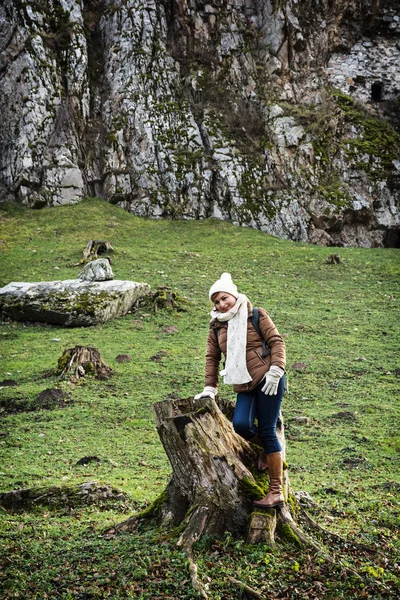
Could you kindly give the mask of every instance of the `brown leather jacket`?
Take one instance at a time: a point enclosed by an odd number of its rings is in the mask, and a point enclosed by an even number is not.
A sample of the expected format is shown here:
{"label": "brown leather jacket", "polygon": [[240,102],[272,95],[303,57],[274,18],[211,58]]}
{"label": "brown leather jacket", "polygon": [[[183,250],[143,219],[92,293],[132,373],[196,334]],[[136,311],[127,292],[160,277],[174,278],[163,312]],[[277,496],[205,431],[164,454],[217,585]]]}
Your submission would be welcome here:
{"label": "brown leather jacket", "polygon": [[[246,384],[232,385],[235,393],[250,391],[258,385],[272,364],[284,370],[286,362],[285,344],[275,325],[264,308],[259,308],[259,328],[271,354],[263,359],[262,354],[262,341],[251,323],[252,310],[250,306],[247,330],[247,338],[246,357],[247,369],[253,380]],[[210,322],[207,344],[205,378],[205,385],[217,388],[222,353],[226,357],[227,335],[227,322],[220,322],[215,319]],[[219,327],[218,340],[214,329]]]}

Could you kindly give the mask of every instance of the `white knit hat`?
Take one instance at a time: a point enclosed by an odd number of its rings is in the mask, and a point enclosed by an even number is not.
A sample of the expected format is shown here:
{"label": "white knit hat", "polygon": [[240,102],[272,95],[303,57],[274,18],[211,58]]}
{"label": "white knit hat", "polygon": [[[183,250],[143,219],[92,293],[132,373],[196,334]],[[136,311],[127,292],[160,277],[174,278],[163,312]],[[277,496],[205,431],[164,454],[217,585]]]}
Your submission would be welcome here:
{"label": "white knit hat", "polygon": [[236,298],[238,298],[239,294],[237,287],[233,282],[230,273],[225,272],[221,275],[220,279],[215,282],[211,287],[209,291],[209,297],[211,301],[213,295],[219,292],[225,292],[230,294]]}

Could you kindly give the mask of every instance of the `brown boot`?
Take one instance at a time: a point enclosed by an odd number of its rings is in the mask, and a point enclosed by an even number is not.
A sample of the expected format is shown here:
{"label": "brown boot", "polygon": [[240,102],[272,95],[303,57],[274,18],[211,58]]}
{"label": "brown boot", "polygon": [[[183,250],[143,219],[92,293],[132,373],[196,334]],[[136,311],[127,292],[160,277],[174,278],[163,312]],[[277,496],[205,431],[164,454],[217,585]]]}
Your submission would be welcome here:
{"label": "brown boot", "polygon": [[280,451],[266,455],[269,472],[270,488],[267,495],[261,500],[252,502],[255,506],[263,508],[276,508],[284,505],[284,498],[282,490],[282,459]]}
{"label": "brown boot", "polygon": [[263,447],[263,443],[260,438],[258,434],[258,432],[254,437],[249,440],[249,443],[254,444],[258,446]]}
{"label": "brown boot", "polygon": [[263,473],[268,470],[268,461],[267,456],[263,450],[259,455],[257,463],[257,468],[260,473]]}
{"label": "brown boot", "polygon": [[[262,451],[259,456],[257,462],[257,468],[259,472],[263,473],[268,469],[267,456],[264,451]],[[258,446],[263,447],[263,443],[260,438],[258,434],[255,434],[257,435],[250,440],[249,440],[251,444],[254,444]]]}

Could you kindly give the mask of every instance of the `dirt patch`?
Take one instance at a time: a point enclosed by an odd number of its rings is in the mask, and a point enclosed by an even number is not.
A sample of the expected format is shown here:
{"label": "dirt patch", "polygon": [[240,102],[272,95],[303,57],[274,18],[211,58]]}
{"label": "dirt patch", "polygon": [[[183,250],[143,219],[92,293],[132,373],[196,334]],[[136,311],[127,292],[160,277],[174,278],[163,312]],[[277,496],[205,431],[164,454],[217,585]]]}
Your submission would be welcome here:
{"label": "dirt patch", "polygon": [[307,364],[303,362],[296,362],[291,365],[291,369],[299,373],[305,373],[307,369]]}
{"label": "dirt patch", "polygon": [[81,465],[86,465],[92,462],[96,462],[97,463],[101,462],[101,459],[99,457],[95,456],[84,456],[76,462],[76,465],[80,466]]}
{"label": "dirt patch", "polygon": [[50,410],[58,408],[63,408],[72,402],[70,394],[67,393],[57,388],[50,388],[44,390],[37,395],[35,399],[31,399],[23,396],[18,396],[0,399],[0,413],[13,414],[23,412],[29,412],[37,410]]}
{"label": "dirt patch", "polygon": [[367,462],[365,458],[363,456],[359,455],[360,456],[356,456],[346,457],[343,461],[343,465],[349,468],[357,468]]}
{"label": "dirt patch", "polygon": [[150,358],[151,361],[154,362],[161,362],[164,357],[168,355],[168,352],[163,350],[160,351],[151,357]]}
{"label": "dirt patch", "polygon": [[126,497],[121,491],[106,484],[102,484],[92,481],[76,486],[58,486],[20,489],[0,494],[0,505],[8,510],[28,510],[36,506],[47,506],[73,508],[85,505],[96,504],[100,506],[112,502],[122,503],[127,501]]}
{"label": "dirt patch", "polygon": [[60,389],[56,388],[48,388],[39,393],[34,402],[36,409],[43,409],[64,408],[66,404],[70,399],[69,394],[64,392]]}
{"label": "dirt patch", "polygon": [[178,328],[175,326],[167,326],[162,329],[162,333],[165,334],[177,333],[178,332]]}
{"label": "dirt patch", "polygon": [[349,411],[342,411],[334,414],[330,417],[332,421],[342,420],[350,422],[351,421],[356,421],[357,419],[356,413]]}
{"label": "dirt patch", "polygon": [[132,358],[131,355],[127,354],[119,354],[116,358],[115,360],[119,363],[124,363],[131,362]]}

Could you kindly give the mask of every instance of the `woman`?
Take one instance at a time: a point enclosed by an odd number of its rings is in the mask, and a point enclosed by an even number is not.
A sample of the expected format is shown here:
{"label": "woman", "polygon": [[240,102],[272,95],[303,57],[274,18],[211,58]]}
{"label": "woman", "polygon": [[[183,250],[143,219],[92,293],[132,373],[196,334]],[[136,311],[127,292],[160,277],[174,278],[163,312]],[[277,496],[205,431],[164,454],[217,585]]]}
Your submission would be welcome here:
{"label": "woman", "polygon": [[[236,432],[247,440],[261,443],[264,449],[258,460],[258,469],[262,472],[269,470],[270,489],[266,497],[253,503],[257,506],[268,508],[281,506],[285,503],[282,488],[282,467],[281,446],[276,434],[276,427],[285,386],[285,343],[264,308],[258,309],[259,322],[252,324],[253,307],[245,295],[239,293],[229,273],[223,273],[220,279],[211,286],[208,297],[214,304],[207,343],[205,385],[203,392],[197,395],[195,399],[206,397],[214,398],[217,393],[219,366],[222,354],[226,357],[224,368],[220,373],[225,383],[232,384],[237,397],[233,420],[233,426]],[[268,351],[263,353],[263,340],[265,340]]]}

